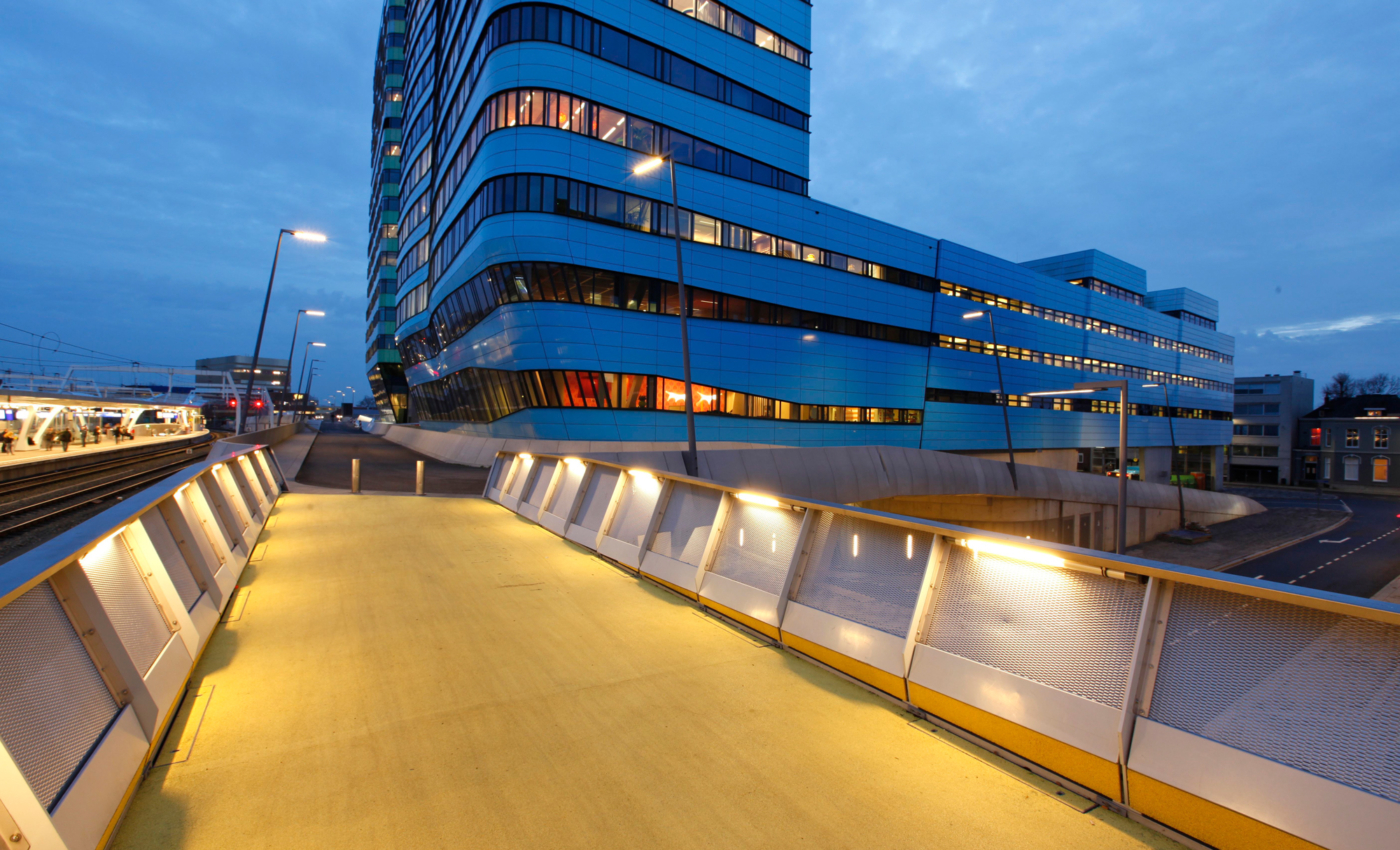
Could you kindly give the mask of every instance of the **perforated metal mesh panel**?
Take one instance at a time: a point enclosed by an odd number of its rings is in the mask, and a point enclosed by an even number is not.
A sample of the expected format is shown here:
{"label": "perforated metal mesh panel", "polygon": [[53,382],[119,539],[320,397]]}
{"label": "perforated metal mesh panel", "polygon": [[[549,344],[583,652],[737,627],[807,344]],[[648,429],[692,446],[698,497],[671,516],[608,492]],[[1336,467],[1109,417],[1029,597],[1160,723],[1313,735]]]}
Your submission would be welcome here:
{"label": "perforated metal mesh panel", "polygon": [[119,711],[49,584],[41,583],[0,610],[0,737],[36,796],[50,808]]}
{"label": "perforated metal mesh panel", "polygon": [[619,469],[598,466],[590,477],[577,518],[574,522],[584,528],[594,531],[599,530],[619,477],[622,473]]}
{"label": "perforated metal mesh panel", "polygon": [[254,453],[258,465],[268,481],[273,493],[281,493],[281,480],[273,466],[273,459],[269,459],[269,452],[260,450]]}
{"label": "perforated metal mesh panel", "polygon": [[100,544],[80,562],[101,603],[138,670],[144,675],[151,667],[172,635],[139,572],[139,568],[126,545],[117,536]]}
{"label": "perforated metal mesh panel", "polygon": [[628,474],[609,536],[627,543],[640,546],[655,509],[663,483],[650,476]]}
{"label": "perforated metal mesh panel", "polygon": [[522,459],[518,470],[514,479],[511,483],[508,493],[512,496],[519,498],[522,494],[531,472],[536,461],[533,457],[528,459]]}
{"label": "perforated metal mesh panel", "polygon": [[732,502],[711,568],[712,572],[775,595],[780,593],[796,546],[804,514],[782,507],[768,507],[736,500]]}
{"label": "perforated metal mesh panel", "polygon": [[193,520],[192,525],[197,525],[203,532],[221,565],[226,563],[233,547],[226,529],[203,490],[197,482],[184,491],[190,511],[186,515],[188,520]]}
{"label": "perforated metal mesh panel", "polygon": [[1174,589],[1149,716],[1159,722],[1395,801],[1400,802],[1400,627],[1215,590],[1178,584]]}
{"label": "perforated metal mesh panel", "polygon": [[951,549],[938,581],[922,642],[932,647],[1107,705],[1121,709],[1145,588],[1140,584],[1022,562],[954,545]]}
{"label": "perforated metal mesh panel", "polygon": [[216,491],[214,495],[223,497],[223,503],[226,509],[231,512],[231,516],[225,517],[222,511],[219,512],[221,517],[232,521],[236,527],[230,529],[231,536],[239,534],[251,523],[247,511],[246,506],[229,471],[225,468],[213,471],[211,490]]}
{"label": "perforated metal mesh panel", "polygon": [[240,464],[250,481],[255,487],[255,491],[265,504],[270,498],[271,494],[267,480],[263,478],[263,473],[250,455],[245,455],[240,458]]}
{"label": "perforated metal mesh panel", "polygon": [[813,529],[814,538],[795,601],[903,638],[907,634],[933,542],[932,534],[914,532],[865,520],[823,512],[815,519]]}
{"label": "perforated metal mesh panel", "polygon": [[513,454],[503,455],[498,457],[493,466],[491,477],[488,489],[501,489],[506,474],[510,469],[515,457]]}
{"label": "perforated metal mesh panel", "polygon": [[565,463],[565,467],[559,484],[551,501],[546,509],[553,513],[566,519],[571,519],[567,515],[573,505],[587,468],[581,463]]}
{"label": "perforated metal mesh panel", "polygon": [[527,504],[537,507],[541,506],[559,461],[552,459],[545,459],[538,462],[539,468],[526,500]]}
{"label": "perforated metal mesh panel", "polygon": [[202,592],[196,579],[183,555],[180,551],[167,523],[158,511],[148,511],[139,521],[145,530],[164,566],[186,610],[192,608]]}
{"label": "perforated metal mesh panel", "polygon": [[722,497],[721,491],[678,482],[673,488],[656,534],[648,548],[658,554],[697,566],[704,552]]}

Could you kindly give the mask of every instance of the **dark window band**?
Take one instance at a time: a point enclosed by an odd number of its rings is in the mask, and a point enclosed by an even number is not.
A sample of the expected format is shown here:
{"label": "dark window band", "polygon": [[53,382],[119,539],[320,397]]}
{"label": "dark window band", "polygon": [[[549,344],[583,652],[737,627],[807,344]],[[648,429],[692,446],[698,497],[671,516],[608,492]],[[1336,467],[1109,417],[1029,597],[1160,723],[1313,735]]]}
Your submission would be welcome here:
{"label": "dark window band", "polygon": [[[1061,398],[1007,394],[1007,406],[1084,413],[1097,413],[1118,414],[1119,402],[1105,399],[1079,398]],[[1000,393],[932,388],[927,388],[925,400],[931,403],[945,403],[1001,406]],[[1229,421],[1233,415],[1228,411],[1193,408],[1172,407],[1170,415],[1174,418],[1219,421]],[[1166,406],[1130,402],[1128,412],[1130,416],[1143,416],[1164,417],[1168,415]]]}
{"label": "dark window band", "polygon": [[[653,375],[565,370],[510,371],[469,367],[409,389],[409,418],[432,421],[491,422],[529,408],[582,408],[684,412],[684,383],[677,379]],[[692,402],[697,415],[790,421],[892,425],[922,425],[923,409],[875,408],[802,404],[692,383]]]}
{"label": "dark window band", "polygon": [[[658,235],[671,236],[671,205],[636,195],[552,175],[518,174],[505,175],[483,182],[449,227],[445,228],[433,254],[431,280],[437,281],[457,256],[481,221],[492,215],[520,212],[540,212],[564,215]],[[680,212],[680,238],[690,241],[810,263],[929,292],[938,291],[935,278],[803,244],[682,208]]]}
{"label": "dark window band", "polygon": [[[679,316],[680,304],[677,282],[565,264],[526,262],[492,266],[458,287],[437,306],[426,328],[399,341],[400,352],[405,365],[414,365],[433,356],[463,336],[502,304],[528,302],[560,302]],[[931,335],[925,331],[807,311],[689,286],[690,317],[798,328],[925,347],[930,345]],[[397,321],[401,324],[426,307],[426,283],[405,294],[400,303]]]}
{"label": "dark window band", "polygon": [[1031,304],[1015,299],[1007,298],[961,285],[939,280],[939,293],[1028,315],[1077,328],[1107,334],[1112,336],[1227,364],[1233,363],[1232,356],[1191,344],[1162,337],[1101,320]]}
{"label": "dark window band", "polygon": [[464,116],[465,109],[488,56],[497,48],[513,43],[532,41],[544,41],[563,45],[687,91],[805,131],[808,127],[808,115],[676,54],[571,10],[548,5],[522,5],[499,10],[486,23],[465,73],[445,112],[438,145],[448,144]]}
{"label": "dark window band", "polygon": [[1174,311],[1165,311],[1165,314],[1177,318],[1185,323],[1192,324],[1214,331],[1217,327],[1216,322],[1185,310],[1178,310]]}
{"label": "dark window band", "polygon": [[1232,393],[1232,384],[1197,377],[1165,372],[1090,358],[1034,351],[1013,346],[997,345],[985,341],[938,334],[937,347],[1038,363],[1044,365],[1176,385],[1189,386],[1212,391]]}
{"label": "dark window band", "polygon": [[1139,293],[1093,278],[1086,278],[1068,281],[1070,284],[1082,287],[1098,293],[1131,303],[1137,306],[1145,306],[1145,297]]}

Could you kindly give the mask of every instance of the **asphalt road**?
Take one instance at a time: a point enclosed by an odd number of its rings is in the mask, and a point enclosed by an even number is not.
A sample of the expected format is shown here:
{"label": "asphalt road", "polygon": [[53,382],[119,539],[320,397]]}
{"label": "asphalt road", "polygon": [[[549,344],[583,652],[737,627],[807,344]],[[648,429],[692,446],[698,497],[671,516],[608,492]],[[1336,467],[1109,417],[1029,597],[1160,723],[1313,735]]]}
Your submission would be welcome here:
{"label": "asphalt road", "polygon": [[361,488],[368,491],[415,492],[416,460],[425,460],[425,489],[428,494],[481,495],[490,470],[442,462],[417,453],[382,438],[363,433],[353,425],[331,422],[323,424],[296,478],[301,483],[347,490],[351,484],[351,459],[358,458],[361,462]]}
{"label": "asphalt road", "polygon": [[1320,503],[1314,496],[1261,489],[1243,493],[1270,507],[1320,507],[1344,511],[1349,508],[1354,514],[1352,519],[1337,529],[1283,550],[1245,563],[1227,572],[1303,587],[1365,597],[1371,597],[1400,574],[1400,504],[1400,500],[1354,495],[1325,495]]}

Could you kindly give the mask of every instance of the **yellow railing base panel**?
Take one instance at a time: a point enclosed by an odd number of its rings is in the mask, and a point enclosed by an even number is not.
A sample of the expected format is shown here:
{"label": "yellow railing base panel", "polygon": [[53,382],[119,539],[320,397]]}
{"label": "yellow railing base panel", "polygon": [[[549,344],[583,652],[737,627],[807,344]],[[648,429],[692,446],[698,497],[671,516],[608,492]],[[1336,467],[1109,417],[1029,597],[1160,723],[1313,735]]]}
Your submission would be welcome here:
{"label": "yellow railing base panel", "polygon": [[639,573],[645,578],[694,601],[698,601],[698,596],[696,592],[692,590],[688,590],[672,583],[646,573]]}
{"label": "yellow railing base panel", "polygon": [[907,700],[904,679],[868,664],[828,649],[791,633],[782,632],[782,640],[785,645],[895,697],[901,700]]}
{"label": "yellow railing base panel", "polygon": [[700,600],[706,607],[755,631],[767,636],[775,641],[779,639],[779,631],[776,627],[708,599]]}
{"label": "yellow railing base panel", "polygon": [[931,690],[914,682],[909,682],[910,703],[928,712],[1042,766],[1083,786],[1116,800],[1121,794],[1119,768],[1117,764],[980,709]]}
{"label": "yellow railing base panel", "polygon": [[1324,850],[1321,846],[1152,778],[1129,770],[1129,792],[1132,808],[1191,837],[1224,850],[1253,850],[1258,847],[1273,850]]}

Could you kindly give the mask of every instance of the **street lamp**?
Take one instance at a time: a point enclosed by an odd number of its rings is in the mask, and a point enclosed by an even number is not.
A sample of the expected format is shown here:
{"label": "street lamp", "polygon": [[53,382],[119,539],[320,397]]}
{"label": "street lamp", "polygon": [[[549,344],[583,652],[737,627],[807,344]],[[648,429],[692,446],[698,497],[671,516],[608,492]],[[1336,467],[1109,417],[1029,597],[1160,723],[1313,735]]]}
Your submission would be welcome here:
{"label": "street lamp", "polygon": [[[1143,388],[1151,388],[1160,386],[1163,390],[1165,412],[1168,419],[1170,439],[1172,446],[1172,463],[1169,463],[1169,478],[1175,477],[1170,470],[1174,464],[1174,458],[1176,450],[1172,412],[1168,395],[1166,383],[1145,383]],[[1181,480],[1178,476],[1176,483],[1178,491],[1179,511],[1179,528],[1186,529],[1186,520],[1184,506],[1184,497]]]}
{"label": "street lamp", "polygon": [[669,154],[648,159],[633,168],[633,175],[649,173],[664,164],[668,164],[673,203],[671,210],[675,217],[672,229],[676,254],[676,269],[680,307],[680,324],[685,400],[685,409],[688,443],[688,451],[683,455],[687,474],[698,478],[698,460],[694,414],[687,318],[689,305],[683,272],[678,195],[674,157]]}
{"label": "street lamp", "polygon": [[991,310],[985,311],[973,311],[964,314],[962,318],[966,320],[974,320],[985,315],[990,323],[993,349],[993,355],[997,373],[1008,453],[1008,463],[1014,490],[1019,490],[1017,479],[1011,433],[1009,426],[1008,398],[1004,386],[996,337],[994,321]]}
{"label": "street lamp", "polygon": [[[324,311],[316,310],[300,309],[297,313],[296,321],[294,324],[294,332],[289,350],[289,355],[286,375],[287,379],[284,383],[284,387],[290,388],[290,375],[294,354],[295,343],[299,328],[299,320],[303,314],[318,317],[325,317]],[[282,411],[278,410],[277,424],[280,425]],[[288,389],[288,397],[293,393]],[[283,406],[285,409],[285,401]]]}
{"label": "street lamp", "polygon": [[[303,385],[307,369],[307,357],[310,347],[327,347],[324,342],[308,342],[304,348],[303,360],[301,372],[298,379],[298,388],[300,389]],[[308,393],[304,391],[301,393],[303,401],[308,398]]]}
{"label": "street lamp", "polygon": [[1120,400],[1118,454],[1118,493],[1116,550],[1117,554],[1125,554],[1126,520],[1126,473],[1128,416],[1128,380],[1123,380],[1106,381],[1077,382],[1071,390],[1054,390],[1028,393],[1032,396],[1050,396],[1091,393],[1115,389],[1119,390]]}
{"label": "street lamp", "polygon": [[311,367],[307,376],[305,391],[302,396],[305,398],[310,398],[310,390],[316,373],[315,364],[322,362],[320,359],[312,359],[311,363]]}
{"label": "street lamp", "polygon": [[291,230],[282,228],[279,232],[270,276],[249,374],[245,403],[239,408],[235,434],[241,434],[245,424],[248,409],[251,405],[255,377],[271,294],[280,253],[280,244],[284,235],[291,235],[295,238],[306,241],[325,242],[328,238],[323,234],[306,231]]}

